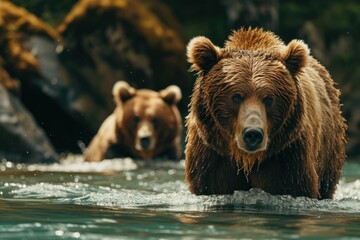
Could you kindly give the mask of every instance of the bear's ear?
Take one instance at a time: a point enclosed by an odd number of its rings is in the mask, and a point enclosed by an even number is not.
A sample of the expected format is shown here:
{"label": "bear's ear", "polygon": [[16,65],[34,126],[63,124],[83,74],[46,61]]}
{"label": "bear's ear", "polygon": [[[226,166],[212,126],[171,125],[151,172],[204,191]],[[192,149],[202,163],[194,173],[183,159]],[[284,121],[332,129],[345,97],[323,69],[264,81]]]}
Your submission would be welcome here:
{"label": "bear's ear", "polygon": [[222,53],[221,49],[213,44],[209,39],[205,37],[200,36],[194,38],[188,43],[187,48],[187,58],[188,62],[192,64],[190,71],[207,71],[211,69],[221,58]]}
{"label": "bear's ear", "polygon": [[175,85],[171,85],[164,89],[159,92],[160,97],[168,104],[170,105],[174,105],[178,103],[181,99],[182,98],[182,94],[180,89],[179,87]]}
{"label": "bear's ear", "polygon": [[295,76],[301,72],[302,68],[306,66],[308,61],[308,59],[310,52],[308,47],[303,41],[297,40],[293,40],[287,45],[286,50],[283,55],[282,58],[287,68],[293,77],[294,76]]}
{"label": "bear's ear", "polygon": [[114,84],[112,92],[116,103],[119,104],[123,103],[129,99],[134,96],[136,90],[129,85],[126,81],[119,81]]}

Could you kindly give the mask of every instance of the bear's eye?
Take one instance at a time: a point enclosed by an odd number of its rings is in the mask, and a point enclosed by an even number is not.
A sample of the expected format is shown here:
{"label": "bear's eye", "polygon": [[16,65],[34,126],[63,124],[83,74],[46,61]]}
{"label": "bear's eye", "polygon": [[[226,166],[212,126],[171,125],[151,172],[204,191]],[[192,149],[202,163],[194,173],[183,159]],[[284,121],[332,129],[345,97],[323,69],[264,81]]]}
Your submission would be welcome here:
{"label": "bear's eye", "polygon": [[236,104],[240,104],[243,100],[243,97],[239,94],[235,94],[231,96],[231,98],[232,102]]}
{"label": "bear's eye", "polygon": [[152,121],[153,127],[156,128],[158,127],[160,123],[159,124],[159,119],[157,118],[153,118]]}
{"label": "bear's eye", "polygon": [[263,100],[264,105],[267,107],[271,107],[273,103],[273,101],[274,101],[272,96],[266,96]]}
{"label": "bear's eye", "polygon": [[140,121],[140,117],[138,116],[134,116],[133,121],[134,125],[137,125]]}

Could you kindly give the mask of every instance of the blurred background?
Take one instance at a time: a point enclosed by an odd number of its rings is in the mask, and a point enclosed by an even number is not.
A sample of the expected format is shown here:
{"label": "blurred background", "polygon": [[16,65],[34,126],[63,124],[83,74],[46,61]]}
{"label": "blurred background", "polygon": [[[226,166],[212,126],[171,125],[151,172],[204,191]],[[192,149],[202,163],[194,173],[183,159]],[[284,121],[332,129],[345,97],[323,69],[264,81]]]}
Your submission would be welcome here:
{"label": "blurred background", "polygon": [[160,90],[171,84],[175,84],[181,87],[184,98],[178,106],[184,118],[187,114],[187,107],[195,78],[194,74],[188,72],[189,65],[186,61],[185,51],[187,42],[194,36],[204,35],[221,47],[232,30],[245,26],[259,27],[276,32],[286,43],[295,38],[304,40],[309,46],[313,55],[328,69],[341,90],[342,111],[349,125],[347,152],[349,159],[360,159],[360,63],[360,2],[355,0],[322,0],[316,1],[302,0],[210,0],[206,2],[185,0],[14,0],[0,0],[0,161],[29,162],[52,162],[58,160],[59,155],[66,153],[81,153],[98,129],[103,120],[113,111],[114,105],[111,93],[112,85],[119,80],[127,80],[133,87]]}

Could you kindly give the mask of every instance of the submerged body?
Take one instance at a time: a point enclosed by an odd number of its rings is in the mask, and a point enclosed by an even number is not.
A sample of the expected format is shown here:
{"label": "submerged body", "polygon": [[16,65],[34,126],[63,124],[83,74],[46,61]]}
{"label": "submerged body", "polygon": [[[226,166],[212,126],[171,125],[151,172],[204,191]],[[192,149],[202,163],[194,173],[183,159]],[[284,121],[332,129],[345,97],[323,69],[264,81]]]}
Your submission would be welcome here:
{"label": "submerged body", "polygon": [[288,194],[294,196],[305,196],[313,198],[332,198],[338,182],[345,159],[345,134],[346,124],[341,114],[339,100],[339,90],[334,87],[334,83],[326,69],[310,55],[307,47],[302,41],[294,40],[286,45],[272,33],[257,29],[242,29],[232,34],[222,49],[212,44],[210,40],[204,37],[195,37],[188,45],[188,60],[198,75],[191,101],[189,114],[186,121],[188,129],[185,154],[186,162],[186,180],[192,193],[199,194],[230,194],[237,190],[248,190],[252,188],[260,188],[272,194]]}

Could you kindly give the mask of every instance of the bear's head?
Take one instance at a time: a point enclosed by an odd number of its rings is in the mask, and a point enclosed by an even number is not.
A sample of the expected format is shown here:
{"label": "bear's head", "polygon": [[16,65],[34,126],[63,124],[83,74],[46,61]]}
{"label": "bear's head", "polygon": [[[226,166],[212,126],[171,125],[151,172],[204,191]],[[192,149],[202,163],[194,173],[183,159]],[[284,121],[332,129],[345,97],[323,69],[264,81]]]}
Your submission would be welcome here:
{"label": "bear's head", "polygon": [[179,87],[172,85],[158,92],[147,89],[141,89],[137,90],[133,88],[125,81],[118,81],[113,88],[113,94],[116,105],[115,111],[117,135],[120,141],[127,146],[132,155],[144,159],[150,159],[162,152],[171,144],[181,131],[182,127],[180,114],[176,105],[181,98],[181,91]]}
{"label": "bear's head", "polygon": [[[206,144],[224,156],[230,155],[233,160],[247,172],[257,163],[260,164],[264,157],[279,151],[286,145],[290,143],[295,134],[295,129],[300,119],[302,104],[298,82],[301,74],[308,61],[309,50],[303,42],[296,40],[291,41],[287,46],[281,42],[270,50],[263,48],[253,49],[237,47],[239,43],[231,44],[232,38],[227,42],[225,49],[216,46],[208,39],[204,37],[195,37],[189,43],[187,49],[188,60],[192,65],[190,69],[199,73],[191,104],[190,114],[196,118],[199,135]],[[252,45],[248,42],[243,45]]]}

